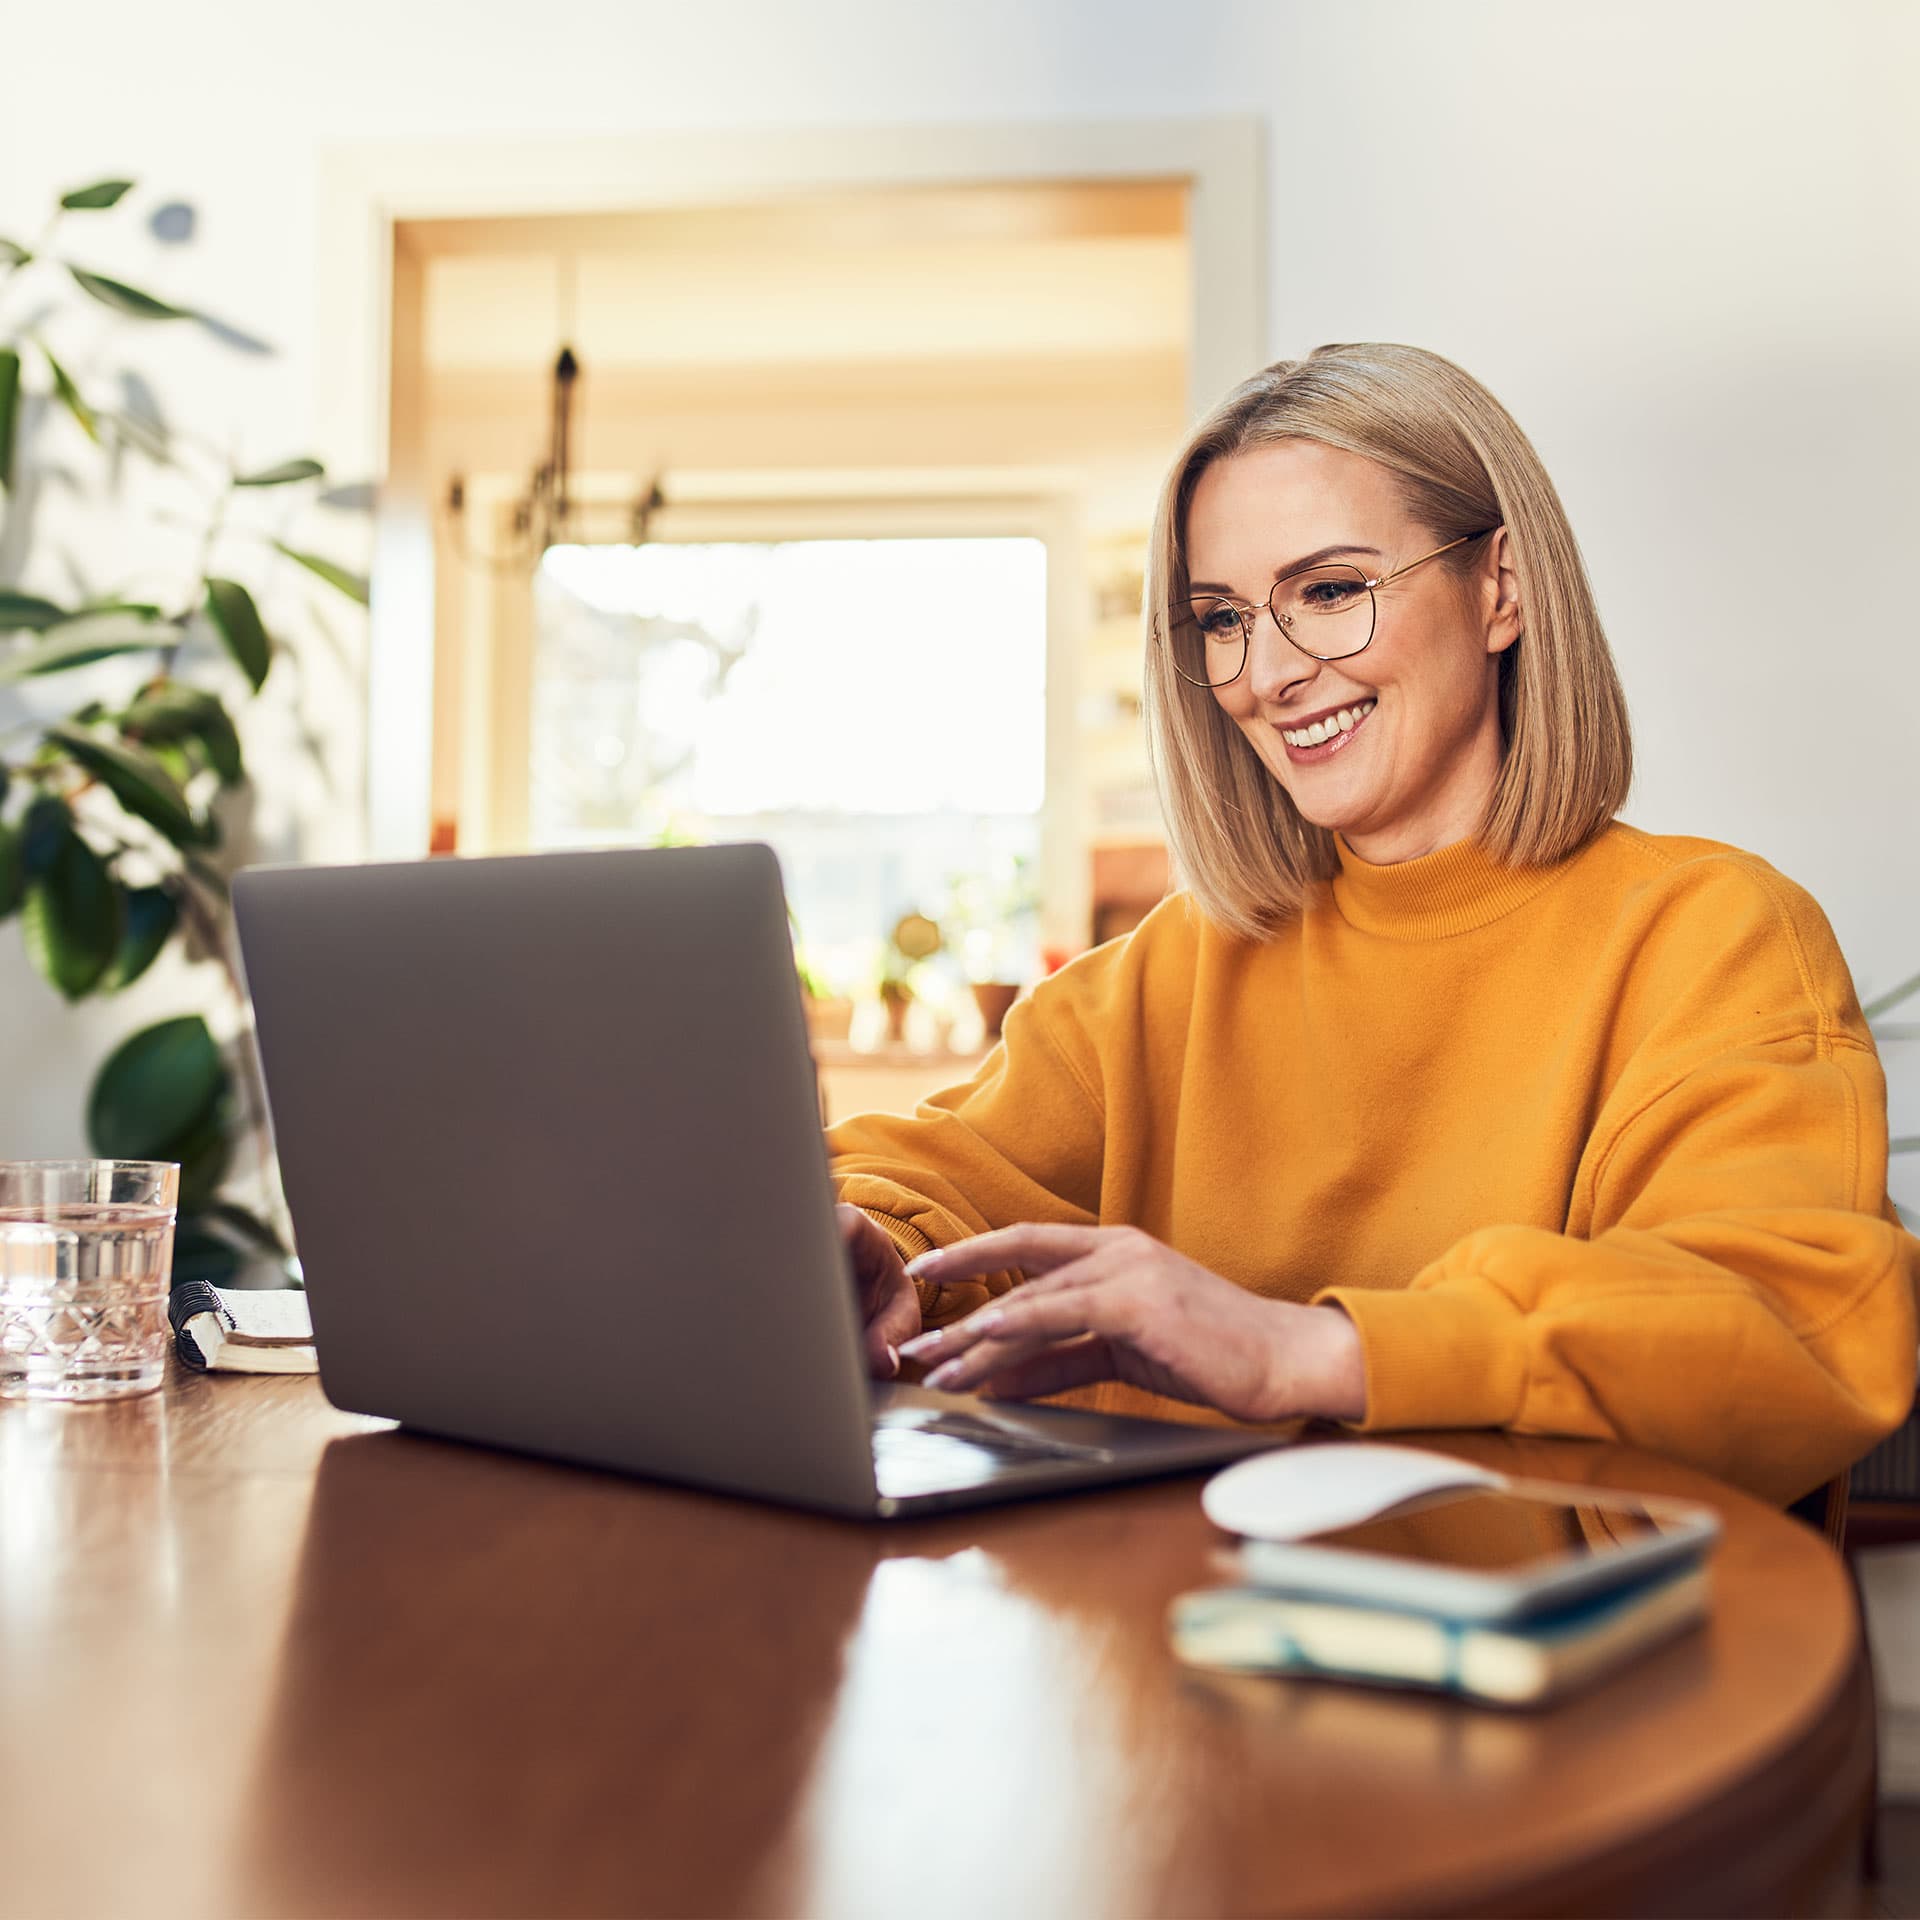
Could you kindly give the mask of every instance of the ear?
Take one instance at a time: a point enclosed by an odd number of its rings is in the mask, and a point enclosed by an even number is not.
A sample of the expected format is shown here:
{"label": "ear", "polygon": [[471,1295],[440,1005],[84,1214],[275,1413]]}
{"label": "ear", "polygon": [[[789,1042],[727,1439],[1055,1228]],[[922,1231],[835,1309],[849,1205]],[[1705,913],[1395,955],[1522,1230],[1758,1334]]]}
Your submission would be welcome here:
{"label": "ear", "polygon": [[1511,542],[1507,528],[1503,525],[1495,531],[1483,563],[1481,579],[1486,623],[1486,649],[1491,654],[1500,653],[1511,647],[1522,635],[1524,628]]}

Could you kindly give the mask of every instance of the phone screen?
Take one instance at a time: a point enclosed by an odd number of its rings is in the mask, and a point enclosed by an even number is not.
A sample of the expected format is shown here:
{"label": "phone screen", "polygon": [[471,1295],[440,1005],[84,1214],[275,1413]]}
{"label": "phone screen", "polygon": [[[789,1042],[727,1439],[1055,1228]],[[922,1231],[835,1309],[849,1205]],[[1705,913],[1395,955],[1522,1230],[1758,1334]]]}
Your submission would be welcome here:
{"label": "phone screen", "polygon": [[1598,1504],[1577,1504],[1498,1489],[1466,1489],[1425,1497],[1361,1523],[1309,1536],[1302,1544],[1325,1546],[1423,1564],[1506,1573],[1547,1562],[1592,1557],[1680,1530],[1684,1518],[1652,1510],[1627,1495]]}

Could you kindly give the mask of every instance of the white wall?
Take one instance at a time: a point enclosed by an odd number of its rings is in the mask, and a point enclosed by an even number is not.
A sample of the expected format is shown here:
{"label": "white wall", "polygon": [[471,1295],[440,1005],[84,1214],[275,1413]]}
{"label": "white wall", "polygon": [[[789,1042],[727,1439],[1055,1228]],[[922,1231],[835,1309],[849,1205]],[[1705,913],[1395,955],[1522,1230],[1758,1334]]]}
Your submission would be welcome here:
{"label": "white wall", "polygon": [[[1920,434],[1920,148],[1907,128],[1920,52],[1920,7],[1880,0],[1620,0],[1577,6],[1536,1],[972,0],[902,6],[886,0],[681,4],[603,0],[542,8],[475,0],[452,13],[411,0],[337,0],[324,13],[234,0],[100,1],[79,16],[40,8],[8,22],[9,110],[0,124],[0,231],[28,236],[53,191],[121,168],[202,208],[202,236],[190,255],[116,262],[278,340],[277,360],[237,363],[201,341],[163,342],[175,404],[253,458],[298,451],[313,435],[316,162],[323,147],[363,139],[518,138],[659,129],[1257,112],[1270,118],[1271,349],[1279,355],[1337,339],[1409,339],[1455,356],[1503,397],[1543,451],[1580,532],[1628,683],[1642,748],[1632,817],[1655,830],[1693,830],[1753,847],[1816,891],[1867,993],[1920,966],[1920,861],[1913,846],[1920,642],[1908,555],[1920,517],[1912,448]],[[65,1016],[0,956],[1,1152],[77,1145],[77,1091],[98,1032],[135,1024],[131,1008]],[[1920,1064],[1894,1059],[1896,1120],[1920,1130]],[[342,844],[354,823],[309,793]]]}

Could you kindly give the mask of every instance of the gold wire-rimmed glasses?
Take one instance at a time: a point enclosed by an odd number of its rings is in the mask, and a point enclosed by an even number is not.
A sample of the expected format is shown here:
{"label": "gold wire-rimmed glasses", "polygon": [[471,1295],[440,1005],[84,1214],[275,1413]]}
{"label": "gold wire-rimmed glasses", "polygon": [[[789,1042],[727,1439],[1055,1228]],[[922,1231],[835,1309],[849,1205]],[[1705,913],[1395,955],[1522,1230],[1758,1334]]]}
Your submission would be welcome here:
{"label": "gold wire-rimmed glasses", "polygon": [[[1492,527],[1454,539],[1389,572],[1371,578],[1352,563],[1321,563],[1277,577],[1264,604],[1282,635],[1301,652],[1321,661],[1344,659],[1365,650],[1374,635],[1377,613],[1375,592],[1429,560],[1498,529]],[[1231,684],[1245,668],[1259,609],[1221,596],[1199,594],[1191,599],[1189,613],[1174,617],[1170,660],[1180,677],[1202,688],[1215,689]],[[1201,670],[1196,673],[1180,662],[1184,650]]]}

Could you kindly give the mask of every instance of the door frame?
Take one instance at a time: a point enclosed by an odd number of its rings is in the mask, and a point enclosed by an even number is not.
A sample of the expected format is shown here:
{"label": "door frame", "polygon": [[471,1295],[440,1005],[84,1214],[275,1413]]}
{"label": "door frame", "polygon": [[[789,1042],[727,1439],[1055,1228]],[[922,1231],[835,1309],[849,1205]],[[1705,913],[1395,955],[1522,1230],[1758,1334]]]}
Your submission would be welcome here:
{"label": "door frame", "polygon": [[775,198],[801,191],[917,185],[1178,179],[1189,187],[1189,416],[1194,419],[1267,358],[1263,126],[1256,116],[769,130],[719,130],[535,141],[478,138],[352,145],[323,151],[318,174],[319,292],[316,411],[318,450],[332,471],[377,479],[372,561],[374,588],[363,671],[366,760],[360,844],[372,858],[415,858],[429,845],[434,707],[434,501],[407,451],[419,442],[392,414],[396,319],[421,298],[418,277],[395,260],[394,224],[405,220],[526,214],[558,215]]}

